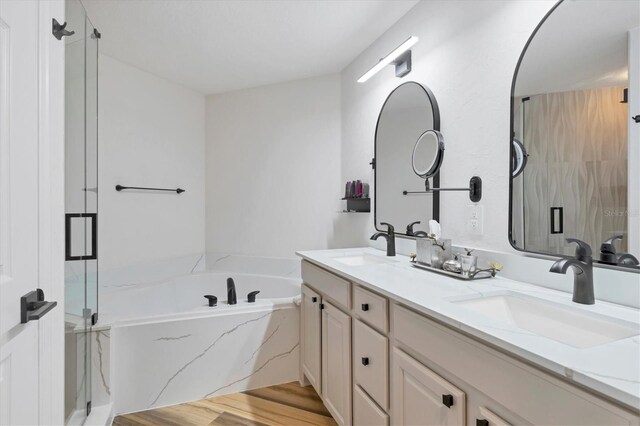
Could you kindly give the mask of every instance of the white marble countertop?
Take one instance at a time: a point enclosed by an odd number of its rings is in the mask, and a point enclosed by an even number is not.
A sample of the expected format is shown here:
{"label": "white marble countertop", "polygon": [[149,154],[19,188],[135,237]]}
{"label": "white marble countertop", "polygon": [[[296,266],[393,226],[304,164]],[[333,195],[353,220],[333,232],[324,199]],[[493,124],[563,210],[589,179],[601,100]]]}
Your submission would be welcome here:
{"label": "white marble countertop", "polygon": [[[391,258],[386,257],[384,252],[371,248],[306,251],[296,252],[300,257],[331,271],[346,277],[351,281],[373,290],[468,334],[527,360],[533,364],[562,376],[568,381],[579,384],[637,410],[640,406],[640,336],[636,336],[588,348],[577,348],[485,316],[453,303],[452,299],[467,296],[480,296],[502,291],[509,291],[554,302],[568,307],[607,316],[631,324],[640,331],[640,310],[600,301],[593,305],[580,305],[571,301],[571,294],[499,277],[472,281],[465,281],[412,267],[408,257],[399,255]],[[337,261],[338,257],[362,255],[382,256],[392,262],[357,266],[349,266]]]}

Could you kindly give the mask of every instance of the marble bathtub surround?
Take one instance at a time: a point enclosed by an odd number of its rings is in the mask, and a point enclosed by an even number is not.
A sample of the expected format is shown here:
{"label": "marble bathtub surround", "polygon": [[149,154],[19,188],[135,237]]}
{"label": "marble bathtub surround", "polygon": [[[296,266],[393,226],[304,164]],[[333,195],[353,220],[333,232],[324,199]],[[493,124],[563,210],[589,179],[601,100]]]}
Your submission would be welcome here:
{"label": "marble bathtub surround", "polygon": [[[562,378],[566,381],[633,408],[640,405],[640,315],[639,309],[604,302],[599,298],[597,304],[586,307],[571,302],[571,293],[559,291],[506,278],[501,275],[491,279],[468,282],[412,268],[408,258],[398,254],[398,262],[373,264],[364,266],[351,266],[335,261],[338,254],[353,255],[364,253],[369,256],[384,256],[384,252],[370,248],[308,251],[297,253],[303,258],[362,286],[389,298],[450,327],[465,333],[510,355],[518,357],[539,368]],[[603,316],[638,331],[635,335],[595,346],[579,348],[528,331],[458,305],[454,301],[463,298],[476,298],[506,294],[526,298],[534,298],[580,315],[590,315]],[[526,271],[531,277],[542,272],[531,267]],[[554,275],[548,273],[543,269],[543,275]]]}
{"label": "marble bathtub surround", "polygon": [[144,321],[113,327],[111,334],[117,348],[114,362],[118,367],[113,373],[114,381],[113,390],[114,412],[118,414],[143,410],[292,381],[298,377],[298,308],[291,303],[277,308],[256,304],[255,309],[222,310],[207,316],[155,322]]}

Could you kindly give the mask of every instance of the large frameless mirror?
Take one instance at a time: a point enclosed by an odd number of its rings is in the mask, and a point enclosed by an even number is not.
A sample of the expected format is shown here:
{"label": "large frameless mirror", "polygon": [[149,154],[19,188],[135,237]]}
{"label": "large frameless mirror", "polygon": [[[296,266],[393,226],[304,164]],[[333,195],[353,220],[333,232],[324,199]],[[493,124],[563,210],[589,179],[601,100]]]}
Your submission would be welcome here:
{"label": "large frameless mirror", "polygon": [[575,237],[588,243],[593,249],[594,261],[622,267],[636,267],[640,252],[640,115],[640,2],[623,0],[597,1],[565,1],[558,2],[534,32],[521,55],[512,83],[511,136],[509,140],[511,155],[509,238],[512,245],[518,250],[553,255],[573,255],[575,248],[565,240]]}
{"label": "large frameless mirror", "polygon": [[[428,230],[429,219],[439,220],[439,196],[437,192],[425,194],[425,179],[432,179],[432,186],[439,186],[439,169],[443,156],[444,144],[439,133],[440,120],[438,107],[434,95],[424,86],[415,82],[407,82],[400,85],[389,94],[381,109],[378,119],[375,136],[375,197],[374,212],[376,230],[387,230],[380,223],[384,222],[393,225],[397,233],[403,235],[408,224],[418,222],[413,228],[415,232]],[[420,193],[418,196],[404,195],[406,191]]]}

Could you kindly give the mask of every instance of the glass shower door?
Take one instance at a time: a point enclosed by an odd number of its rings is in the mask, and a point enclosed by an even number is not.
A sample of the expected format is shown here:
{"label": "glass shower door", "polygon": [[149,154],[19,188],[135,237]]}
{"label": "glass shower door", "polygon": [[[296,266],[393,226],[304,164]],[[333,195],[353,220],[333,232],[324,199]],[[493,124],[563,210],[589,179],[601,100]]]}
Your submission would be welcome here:
{"label": "glass shower door", "polygon": [[97,244],[97,45],[97,36],[79,0],[66,0],[67,29],[75,33],[64,38],[66,59],[65,64],[65,221],[66,228],[65,267],[65,415],[68,424],[82,424],[91,410],[91,329],[97,318],[97,285],[98,281]]}

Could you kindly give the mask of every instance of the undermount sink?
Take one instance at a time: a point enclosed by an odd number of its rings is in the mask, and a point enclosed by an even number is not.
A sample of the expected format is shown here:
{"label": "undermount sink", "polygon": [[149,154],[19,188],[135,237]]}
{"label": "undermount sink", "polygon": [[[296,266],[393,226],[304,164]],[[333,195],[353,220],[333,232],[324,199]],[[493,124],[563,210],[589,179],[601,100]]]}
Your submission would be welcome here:
{"label": "undermount sink", "polygon": [[373,265],[387,263],[396,262],[393,260],[384,258],[384,257],[377,256],[365,254],[358,254],[356,255],[349,255],[339,256],[332,258],[336,261],[349,266],[356,266]]}
{"label": "undermount sink", "polygon": [[451,302],[488,317],[568,345],[578,348],[588,348],[639,335],[640,327],[636,324],[577,309],[541,299],[510,292],[452,301]]}

